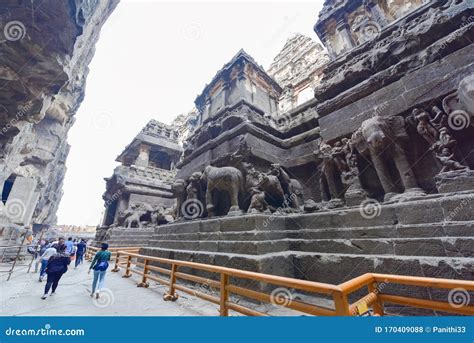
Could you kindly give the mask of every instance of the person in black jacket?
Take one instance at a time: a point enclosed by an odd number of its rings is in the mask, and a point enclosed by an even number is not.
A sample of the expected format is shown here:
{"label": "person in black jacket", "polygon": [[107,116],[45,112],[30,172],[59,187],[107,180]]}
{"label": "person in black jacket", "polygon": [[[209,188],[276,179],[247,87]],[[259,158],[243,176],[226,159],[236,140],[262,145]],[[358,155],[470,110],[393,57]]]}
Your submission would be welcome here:
{"label": "person in black jacket", "polygon": [[59,247],[58,253],[57,253],[49,258],[46,268],[47,277],[47,281],[42,299],[46,299],[50,289],[52,288],[51,296],[55,294],[59,281],[63,274],[66,272],[71,261],[69,256],[65,253],[66,249],[65,244]]}

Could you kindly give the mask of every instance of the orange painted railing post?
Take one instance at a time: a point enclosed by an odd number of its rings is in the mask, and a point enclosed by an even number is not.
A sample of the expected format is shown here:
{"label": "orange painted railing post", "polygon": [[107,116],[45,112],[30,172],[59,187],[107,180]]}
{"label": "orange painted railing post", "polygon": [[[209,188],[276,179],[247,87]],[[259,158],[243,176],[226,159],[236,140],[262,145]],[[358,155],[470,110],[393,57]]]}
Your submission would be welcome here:
{"label": "orange painted railing post", "polygon": [[117,252],[115,260],[115,265],[113,269],[110,271],[114,272],[118,272],[120,270],[119,265],[119,259],[120,255],[118,251]]}
{"label": "orange painted railing post", "polygon": [[88,261],[92,261],[96,251],[97,250],[93,247],[89,247],[88,250],[89,254],[88,257]]}
{"label": "orange painted railing post", "polygon": [[229,312],[228,307],[226,303],[228,300],[229,294],[226,288],[226,287],[228,283],[228,275],[223,273],[221,273],[220,280],[220,316],[228,316]]}
{"label": "orange painted railing post", "polygon": [[334,304],[335,302],[336,315],[339,316],[350,316],[351,314],[349,308],[349,304],[347,296],[344,292],[340,291],[335,291],[333,294]]}
{"label": "orange painted railing post", "polygon": [[375,302],[374,302],[372,306],[374,314],[379,316],[383,316],[384,315],[383,304],[379,296],[380,291],[379,289],[379,285],[378,283],[374,281],[375,282],[370,283],[367,285],[369,293],[373,293],[376,294],[377,298]]}
{"label": "orange painted railing post", "polygon": [[177,265],[173,263],[171,267],[170,281],[169,284],[169,290],[166,294],[165,292],[163,299],[166,301],[175,301],[178,299],[178,295],[175,292],[175,288],[176,276],[175,274],[177,269]]}
{"label": "orange painted railing post", "polygon": [[128,255],[126,268],[125,273],[122,277],[125,278],[131,277],[132,274],[131,274],[130,270],[131,266],[131,262],[132,256],[130,255]]}
{"label": "orange painted railing post", "polygon": [[137,287],[143,287],[148,288],[149,286],[148,281],[147,283],[148,266],[149,260],[145,258],[144,263],[142,278],[141,282],[138,285],[137,283]]}

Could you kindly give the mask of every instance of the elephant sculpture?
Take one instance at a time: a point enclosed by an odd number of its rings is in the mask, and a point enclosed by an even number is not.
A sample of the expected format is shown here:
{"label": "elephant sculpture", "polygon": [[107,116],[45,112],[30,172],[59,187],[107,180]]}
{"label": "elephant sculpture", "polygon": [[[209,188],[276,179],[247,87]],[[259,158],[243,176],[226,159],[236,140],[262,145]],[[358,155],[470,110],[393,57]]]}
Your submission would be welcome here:
{"label": "elephant sculpture", "polygon": [[322,141],[319,147],[314,153],[321,162],[321,169],[320,186],[322,199],[331,203],[331,207],[337,207],[343,205],[342,199],[344,192],[341,177],[342,170],[340,170],[333,154],[333,147]]}
{"label": "elephant sculpture", "polygon": [[375,116],[363,122],[361,126],[352,136],[351,143],[358,153],[364,156],[370,156],[373,165],[376,171],[385,193],[385,200],[388,200],[397,193],[396,181],[393,179],[389,164],[390,159],[393,162],[398,173],[405,192],[408,191],[421,191],[418,186],[414,173],[411,168],[403,146],[403,141],[408,139],[408,135],[405,127],[405,120],[399,116],[384,118],[380,116]]}
{"label": "elephant sculpture", "polygon": [[[270,171],[267,174],[256,170],[254,166],[250,163],[240,163],[240,168],[243,173],[245,181],[245,188],[249,191],[252,204],[248,210],[256,210],[264,208],[269,208],[273,213],[278,208],[290,208],[294,210],[300,209],[304,205],[303,194],[303,188],[298,180],[290,178],[287,172],[279,164],[273,164]],[[262,193],[265,197],[265,204],[262,200]],[[259,211],[264,213],[265,209]]]}
{"label": "elephant sculpture", "polygon": [[213,194],[214,190],[227,192],[230,200],[230,205],[229,214],[241,213],[238,202],[239,196],[243,189],[243,184],[244,180],[242,172],[236,168],[232,167],[222,167],[220,168],[212,166],[207,166],[202,174],[201,179],[207,186],[205,198],[206,198],[206,205],[209,218],[214,215],[215,204],[213,202]]}
{"label": "elephant sculpture", "polygon": [[304,205],[305,200],[304,199],[303,192],[304,188],[303,187],[299,181],[295,179],[291,179],[290,182],[290,196],[289,198],[290,202],[290,206],[295,209],[301,209]]}
{"label": "elephant sculpture", "polygon": [[142,227],[140,219],[142,215],[143,215],[147,212],[143,210],[142,210],[138,204],[133,204],[129,209],[128,208],[124,214],[123,226],[129,229],[135,226],[139,228],[141,228]]}
{"label": "elephant sculpture", "polygon": [[175,217],[178,218],[182,217],[181,208],[183,203],[185,202],[187,193],[186,186],[186,181],[182,179],[176,179],[172,185],[171,189],[174,196],[177,200],[176,205],[176,210]]}

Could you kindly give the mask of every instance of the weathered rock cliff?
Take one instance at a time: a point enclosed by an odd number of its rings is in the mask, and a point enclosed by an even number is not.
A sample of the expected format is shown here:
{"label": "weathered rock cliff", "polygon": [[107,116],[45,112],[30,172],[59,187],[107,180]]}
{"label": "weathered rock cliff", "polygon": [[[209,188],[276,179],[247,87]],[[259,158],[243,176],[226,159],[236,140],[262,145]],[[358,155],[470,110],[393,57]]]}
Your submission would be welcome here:
{"label": "weathered rock cliff", "polygon": [[[66,169],[65,163],[70,147],[67,142],[67,134],[74,121],[74,116],[84,97],[86,78],[89,70],[88,66],[94,54],[94,47],[99,37],[100,29],[117,4],[119,0],[75,0],[61,1],[45,0],[41,1],[7,0],[0,3],[0,190],[2,194],[2,208],[3,222],[21,224],[33,224],[50,225],[55,223],[57,206],[62,195],[62,184]],[[36,196],[20,196],[17,202],[20,206],[20,216],[12,215],[13,209],[8,206],[14,196],[30,193]]]}

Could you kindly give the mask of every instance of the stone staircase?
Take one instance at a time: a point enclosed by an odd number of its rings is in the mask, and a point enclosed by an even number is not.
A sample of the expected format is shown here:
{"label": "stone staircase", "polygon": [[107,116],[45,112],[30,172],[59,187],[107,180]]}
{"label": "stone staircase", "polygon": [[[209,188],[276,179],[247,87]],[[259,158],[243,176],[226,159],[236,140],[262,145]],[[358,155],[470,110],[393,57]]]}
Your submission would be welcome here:
{"label": "stone staircase", "polygon": [[[474,193],[464,193],[431,195],[401,203],[384,204],[373,218],[364,217],[359,206],[322,212],[286,216],[270,215],[247,215],[180,222],[146,229],[133,229],[115,228],[109,242],[113,246],[142,246],[141,254],[204,263],[334,284],[338,284],[368,272],[472,280],[474,272]],[[447,292],[405,286],[386,285],[385,291],[394,294],[410,294],[425,298],[446,301]],[[215,277],[208,273],[183,269],[182,271],[205,277]],[[235,280],[235,284],[252,285],[251,281]],[[268,290],[268,285],[254,284],[255,288]],[[355,293],[353,301],[362,293]]]}
{"label": "stone staircase", "polygon": [[117,228],[113,228],[109,239],[106,240],[108,244],[112,247],[144,247],[149,245],[150,241],[150,237],[152,237],[154,233],[154,228],[131,228],[129,229],[121,227]]}
{"label": "stone staircase", "polygon": [[367,272],[372,272],[472,280],[474,271],[474,194],[466,192],[459,194],[432,195],[406,202],[380,206],[380,214],[372,218],[365,218],[358,207],[335,210],[311,214],[284,216],[268,215],[244,215],[237,217],[225,217],[196,221],[187,221],[156,227],[147,247],[142,249],[143,254],[212,264],[310,280],[338,284]]}

